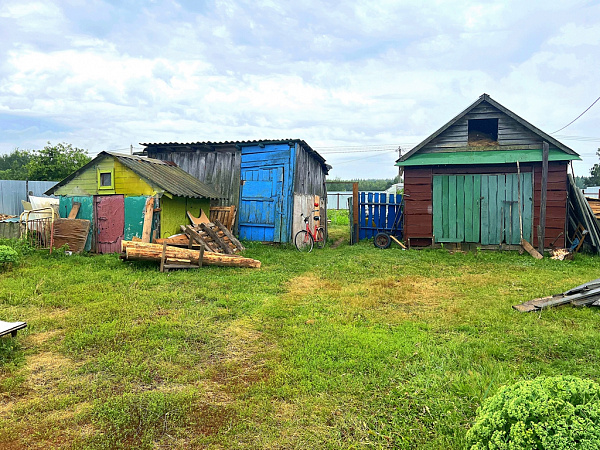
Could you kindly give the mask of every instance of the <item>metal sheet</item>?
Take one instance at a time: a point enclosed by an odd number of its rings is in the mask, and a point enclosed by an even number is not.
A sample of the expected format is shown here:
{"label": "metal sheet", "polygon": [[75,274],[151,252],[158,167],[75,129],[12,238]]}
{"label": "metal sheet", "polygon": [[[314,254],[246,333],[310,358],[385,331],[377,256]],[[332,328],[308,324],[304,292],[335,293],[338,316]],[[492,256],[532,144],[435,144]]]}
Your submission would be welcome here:
{"label": "metal sheet", "polygon": [[97,253],[112,253],[121,251],[121,242],[124,236],[124,199],[123,195],[110,195],[106,196],[96,196],[94,199],[96,215]]}

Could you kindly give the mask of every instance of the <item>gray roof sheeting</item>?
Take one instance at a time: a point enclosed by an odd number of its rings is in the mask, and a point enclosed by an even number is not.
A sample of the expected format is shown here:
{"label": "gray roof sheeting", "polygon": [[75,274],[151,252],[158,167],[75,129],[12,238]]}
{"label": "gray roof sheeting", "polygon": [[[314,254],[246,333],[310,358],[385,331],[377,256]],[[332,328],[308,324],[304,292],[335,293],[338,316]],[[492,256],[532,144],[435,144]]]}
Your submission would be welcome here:
{"label": "gray roof sheeting", "polygon": [[156,159],[139,156],[114,153],[103,151],[89,163],[66,178],[49,190],[53,192],[58,188],[66,184],[79,174],[95,163],[99,159],[103,157],[109,156],[114,158],[151,184],[175,196],[197,198],[211,198],[216,199],[223,198],[223,195],[219,193],[214,189],[186,172],[174,164]]}

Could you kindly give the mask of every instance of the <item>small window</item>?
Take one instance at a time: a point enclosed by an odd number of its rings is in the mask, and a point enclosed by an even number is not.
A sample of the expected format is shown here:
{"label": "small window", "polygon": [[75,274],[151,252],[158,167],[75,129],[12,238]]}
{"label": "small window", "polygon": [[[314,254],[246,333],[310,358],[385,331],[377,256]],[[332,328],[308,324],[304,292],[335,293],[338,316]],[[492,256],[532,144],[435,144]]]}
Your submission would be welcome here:
{"label": "small window", "polygon": [[468,120],[468,146],[483,146],[498,145],[498,118],[493,119],[474,119]]}
{"label": "small window", "polygon": [[114,189],[114,172],[112,171],[98,171],[98,189]]}

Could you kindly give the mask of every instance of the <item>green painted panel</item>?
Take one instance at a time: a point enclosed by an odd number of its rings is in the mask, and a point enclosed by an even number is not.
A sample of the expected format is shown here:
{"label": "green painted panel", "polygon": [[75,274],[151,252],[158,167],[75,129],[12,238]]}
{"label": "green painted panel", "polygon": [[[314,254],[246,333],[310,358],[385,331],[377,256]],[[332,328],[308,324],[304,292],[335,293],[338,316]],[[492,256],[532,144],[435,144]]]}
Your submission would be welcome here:
{"label": "green painted panel", "polygon": [[505,212],[507,208],[505,187],[506,185],[506,177],[503,175],[498,175],[498,207],[499,207],[498,214],[498,235],[500,243],[504,241],[506,233],[505,220]]}
{"label": "green painted panel", "polygon": [[209,216],[210,212],[210,199],[194,199],[174,196],[172,199],[164,196],[161,199],[161,237],[164,238],[181,232],[180,226],[185,225],[190,223],[186,213],[188,210],[196,217],[198,217],[201,209]]}
{"label": "green painted panel", "polygon": [[433,179],[433,230],[435,238],[442,237],[443,235],[442,216],[443,212],[442,205],[442,180],[440,176],[434,176]]}
{"label": "green painted panel", "polygon": [[[405,161],[396,163],[397,166],[443,165],[471,165],[515,163],[519,160],[521,163],[530,162],[542,162],[542,149],[530,149],[528,150],[499,150],[432,153],[416,153]],[[557,149],[550,149],[548,161],[563,161],[582,160],[577,156],[567,154]]]}
{"label": "green painted panel", "polygon": [[457,176],[453,175],[449,176],[448,189],[448,230],[448,237],[452,239],[457,239],[457,195],[456,191],[457,183]]}
{"label": "green painted panel", "polygon": [[145,206],[148,196],[136,196],[134,197],[125,197],[124,200],[125,226],[124,224],[124,240],[130,240],[134,237],[142,238],[143,230],[144,214]]}
{"label": "green painted panel", "polygon": [[498,192],[498,176],[490,175],[488,181],[489,207],[489,215],[488,219],[489,227],[489,243],[496,245],[501,243],[500,235],[498,231],[501,220],[499,215]]}
{"label": "green painted panel", "polygon": [[504,219],[503,221],[505,230],[505,234],[504,239],[506,243],[512,243],[515,238],[514,234],[514,230],[511,224],[513,223],[512,218],[517,211],[514,201],[516,198],[513,187],[515,178],[509,174],[505,176],[505,198]]}
{"label": "green painted panel", "polygon": [[518,193],[519,187],[518,182],[518,178],[517,174],[511,174],[507,175],[507,179],[511,178],[512,191],[511,195],[512,203],[510,222],[507,222],[506,227],[511,229],[511,235],[510,240],[505,241],[511,244],[516,245],[520,244],[520,240],[521,234],[520,230],[519,207],[519,200]]}
{"label": "green painted panel", "polygon": [[456,184],[457,203],[456,207],[457,211],[457,238],[462,242],[465,238],[465,217],[466,213],[465,208],[465,189],[464,191],[465,177],[463,176],[458,176],[456,181],[457,185]]}
{"label": "green painted panel", "polygon": [[464,199],[465,206],[464,225],[465,229],[464,236],[465,242],[478,242],[474,239],[473,226],[473,175],[466,175],[464,181]]}
{"label": "green painted panel", "polygon": [[481,175],[474,175],[473,178],[473,242],[479,242],[480,238],[480,224],[481,198]]}
{"label": "green painted panel", "polygon": [[66,218],[71,211],[73,202],[79,202],[81,205],[76,217],[78,219],[90,220],[90,228],[84,249],[86,251],[90,251],[91,249],[94,224],[94,219],[93,196],[75,196],[71,197],[63,196],[59,196],[59,214],[61,218]]}
{"label": "green painted panel", "polygon": [[442,199],[442,207],[443,211],[442,216],[442,222],[443,230],[442,235],[445,239],[449,237],[449,223],[448,219],[449,199],[448,193],[449,177],[447,176],[442,176],[442,190],[443,194]]}
{"label": "green painted panel", "polygon": [[489,189],[489,177],[483,176],[481,179],[481,242],[484,246],[489,244]]}

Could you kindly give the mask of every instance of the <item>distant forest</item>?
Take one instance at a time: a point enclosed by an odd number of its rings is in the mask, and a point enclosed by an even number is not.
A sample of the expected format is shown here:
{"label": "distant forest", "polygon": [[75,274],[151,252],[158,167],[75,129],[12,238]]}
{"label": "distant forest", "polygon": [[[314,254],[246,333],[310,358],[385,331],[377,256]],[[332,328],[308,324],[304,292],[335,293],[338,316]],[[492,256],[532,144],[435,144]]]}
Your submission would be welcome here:
{"label": "distant forest", "polygon": [[400,176],[397,176],[392,179],[364,179],[342,180],[338,179],[326,181],[327,189],[328,192],[336,192],[351,191],[352,189],[353,183],[358,182],[360,191],[384,191],[393,185],[402,181]]}

